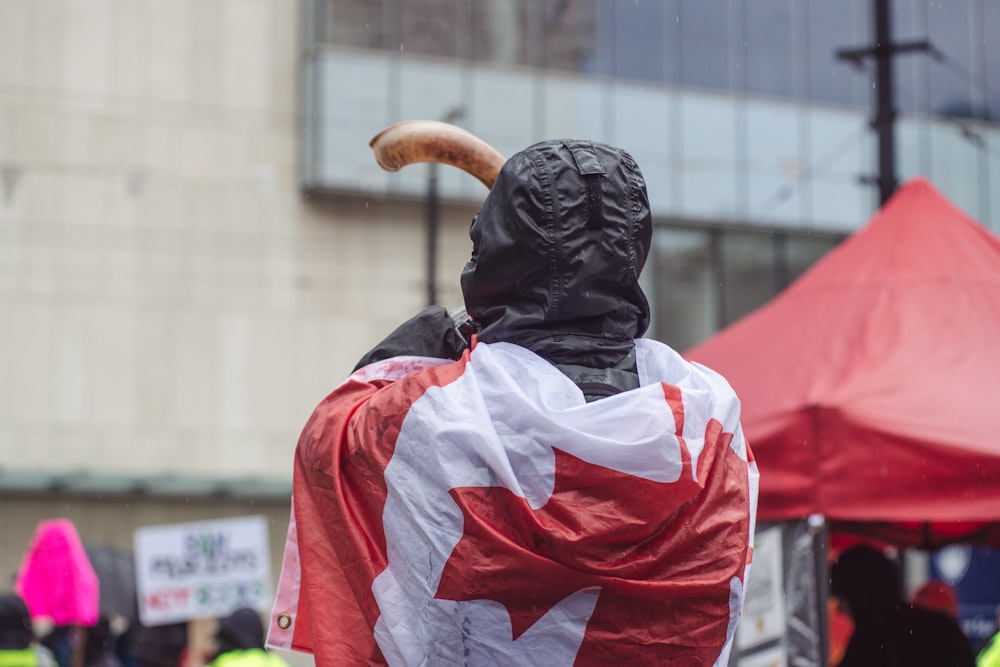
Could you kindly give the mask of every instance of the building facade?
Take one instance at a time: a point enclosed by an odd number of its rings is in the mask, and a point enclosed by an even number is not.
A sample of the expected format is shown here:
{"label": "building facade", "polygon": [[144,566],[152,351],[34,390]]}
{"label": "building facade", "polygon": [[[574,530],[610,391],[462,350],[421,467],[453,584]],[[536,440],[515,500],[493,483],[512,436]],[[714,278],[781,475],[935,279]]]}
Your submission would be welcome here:
{"label": "building facade", "polygon": [[[418,168],[395,175],[378,171],[359,136],[370,136],[389,123],[408,118],[441,118],[460,112],[459,124],[478,134],[506,155],[540,139],[568,136],[592,138],[624,147],[635,156],[646,176],[659,227],[655,257],[656,335],[684,349],[761,304],[878,209],[876,139],[871,127],[874,65],[838,58],[837,51],[870,45],[873,39],[873,0],[831,3],[784,0],[643,0],[639,2],[560,1],[316,0],[306,3],[304,105],[308,113],[302,176],[308,190],[420,197],[425,176]],[[929,41],[931,48],[897,56],[894,66],[898,121],[896,130],[898,178],[925,175],[972,216],[989,226],[999,205],[1000,157],[995,113],[1000,97],[1000,49],[990,43],[991,31],[1000,26],[1000,8],[982,0],[941,3],[918,0],[895,0],[890,4],[895,42]],[[475,180],[451,173],[443,186],[445,196],[475,203],[482,195]]]}
{"label": "building facade", "polygon": [[[428,170],[419,164],[390,175],[376,166],[366,143],[376,132],[399,119],[451,117],[508,155],[538,140],[569,136],[616,143],[633,154],[646,175],[657,229],[645,279],[656,317],[650,334],[682,350],[765,302],[876,211],[874,136],[869,124],[873,74],[836,58],[835,51],[871,42],[871,0],[639,0],[631,3],[590,0],[195,0],[7,1],[0,3],[0,572],[12,573],[37,521],[59,515],[75,519],[85,540],[130,547],[134,529],[144,525],[264,512],[271,520],[274,563],[284,540],[295,439],[314,405],[344,377],[365,350],[426,302],[425,229]],[[898,39],[928,38],[937,51],[897,58],[898,164],[901,178],[923,174],[983,225],[1000,224],[1000,93],[999,6],[988,0],[893,0]],[[442,202],[434,276],[441,305],[461,304],[457,278],[470,250],[466,229],[485,193],[473,178],[445,167],[439,171]]]}

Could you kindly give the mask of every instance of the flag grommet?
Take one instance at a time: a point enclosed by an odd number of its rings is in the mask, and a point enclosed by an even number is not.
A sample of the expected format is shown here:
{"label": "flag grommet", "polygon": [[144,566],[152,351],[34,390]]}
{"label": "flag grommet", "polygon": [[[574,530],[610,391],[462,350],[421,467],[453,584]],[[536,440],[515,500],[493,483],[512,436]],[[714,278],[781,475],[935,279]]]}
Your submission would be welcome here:
{"label": "flag grommet", "polygon": [[291,624],[291,617],[287,614],[280,614],[277,618],[277,624],[279,628],[284,630],[289,628]]}

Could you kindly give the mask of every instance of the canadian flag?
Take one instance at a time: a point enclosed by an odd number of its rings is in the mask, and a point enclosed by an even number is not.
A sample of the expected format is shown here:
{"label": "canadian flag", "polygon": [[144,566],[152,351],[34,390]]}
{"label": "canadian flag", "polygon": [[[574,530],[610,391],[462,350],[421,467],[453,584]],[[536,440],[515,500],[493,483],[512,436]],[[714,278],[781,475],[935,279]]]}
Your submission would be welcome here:
{"label": "canadian flag", "polygon": [[458,362],[404,356],[362,367],[320,404],[302,432],[295,461],[292,517],[268,640],[271,647],[312,651],[318,665],[577,665],[640,664],[726,665],[740,611],[751,554],[757,494],[757,471],[739,424],[739,401],[720,375],[686,360],[661,342],[636,340],[640,388],[589,403],[566,375],[530,351],[509,343],[477,344]]}

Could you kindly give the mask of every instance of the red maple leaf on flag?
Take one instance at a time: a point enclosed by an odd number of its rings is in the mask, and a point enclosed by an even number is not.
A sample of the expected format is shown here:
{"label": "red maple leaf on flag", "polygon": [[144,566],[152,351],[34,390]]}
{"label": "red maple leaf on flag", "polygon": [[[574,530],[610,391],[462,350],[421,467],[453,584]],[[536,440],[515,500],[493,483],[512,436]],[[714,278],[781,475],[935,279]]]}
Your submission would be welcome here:
{"label": "red maple leaf on flag", "polygon": [[600,588],[600,595],[587,627],[575,665],[606,665],[611,660],[633,660],[635,665],[668,660],[674,664],[711,665],[724,642],[730,616],[730,583],[733,576],[742,577],[747,554],[749,519],[745,506],[748,493],[747,464],[728,446],[733,435],[722,432],[721,423],[711,420],[698,466],[697,482],[692,472],[690,455],[681,440],[683,470],[677,482],[656,482],[587,462],[555,448],[555,484],[549,501],[535,511],[526,500],[501,487],[460,487],[449,492],[464,514],[464,533],[444,567],[436,598],[461,601],[492,599],[509,610],[514,641],[560,601],[581,589]]}

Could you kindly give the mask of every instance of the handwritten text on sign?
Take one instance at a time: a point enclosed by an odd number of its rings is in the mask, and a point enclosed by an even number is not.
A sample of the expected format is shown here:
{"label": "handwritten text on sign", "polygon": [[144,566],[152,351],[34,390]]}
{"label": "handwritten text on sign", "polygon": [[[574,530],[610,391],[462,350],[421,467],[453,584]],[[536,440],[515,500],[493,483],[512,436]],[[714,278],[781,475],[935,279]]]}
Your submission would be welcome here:
{"label": "handwritten text on sign", "polygon": [[271,592],[269,546],[266,519],[260,515],[213,521],[145,527],[135,532],[136,577],[141,622],[148,626],[184,621],[196,618],[221,617],[240,607],[251,607],[265,612],[269,607]]}

